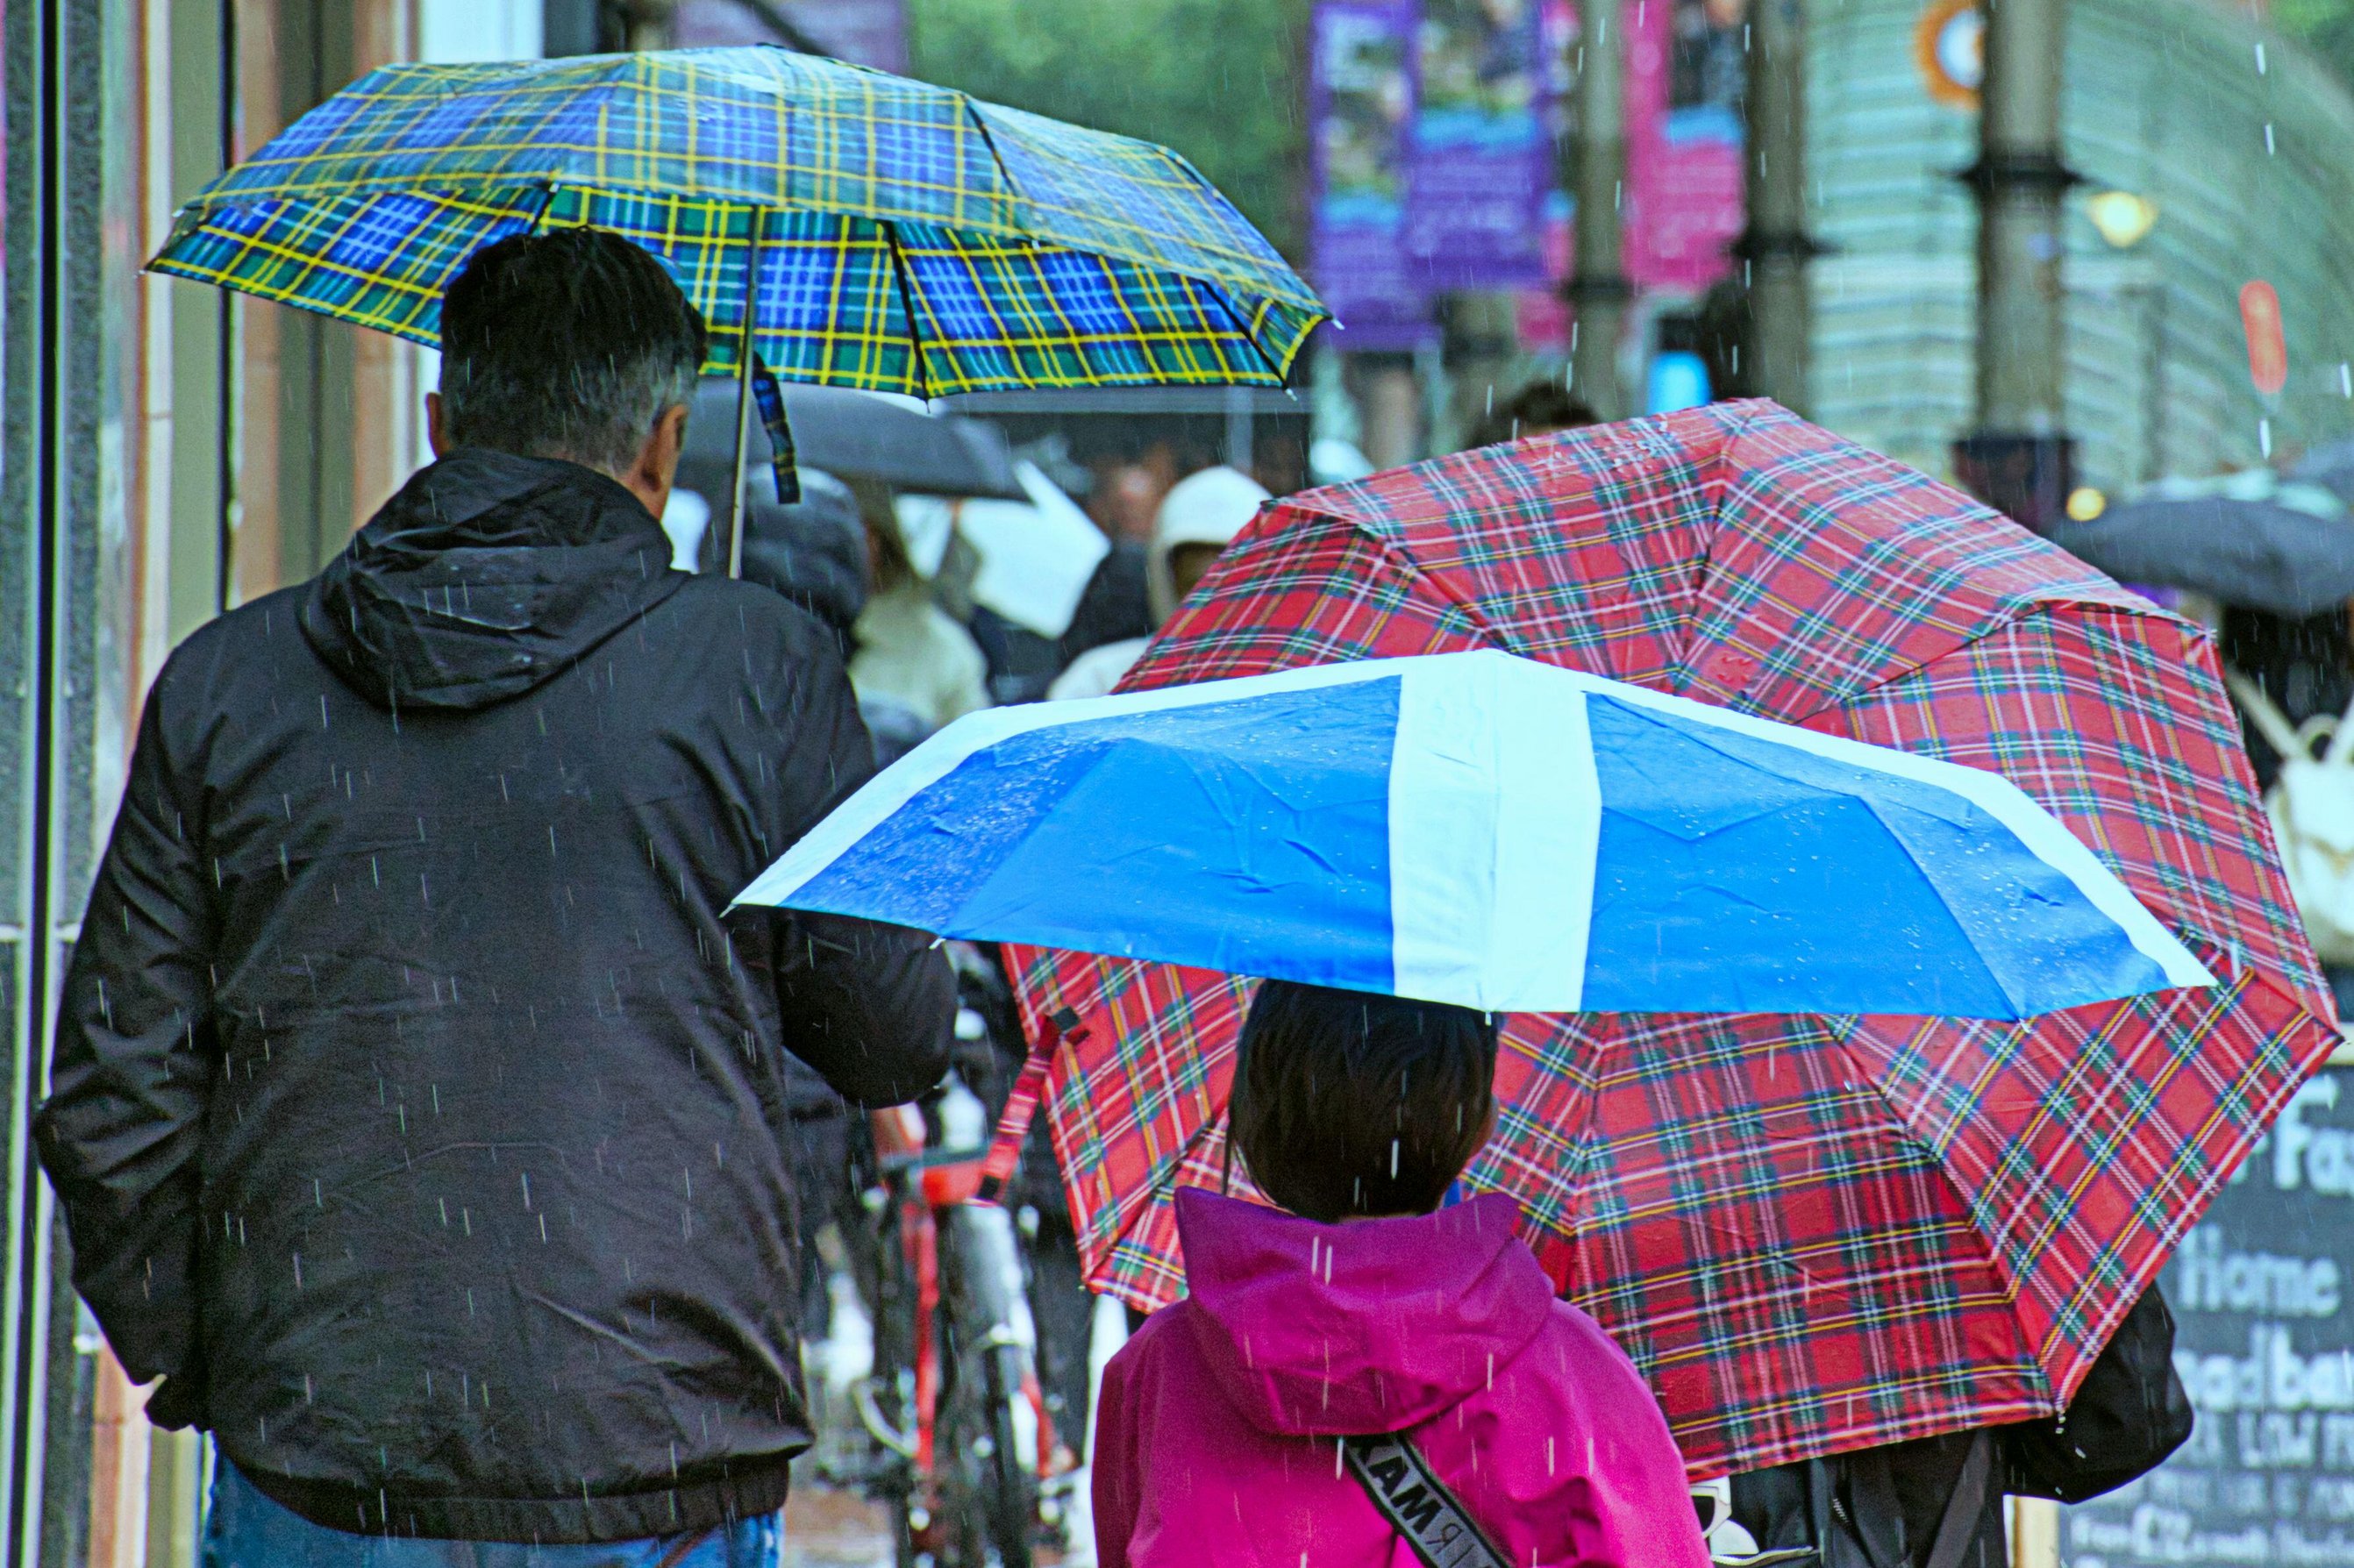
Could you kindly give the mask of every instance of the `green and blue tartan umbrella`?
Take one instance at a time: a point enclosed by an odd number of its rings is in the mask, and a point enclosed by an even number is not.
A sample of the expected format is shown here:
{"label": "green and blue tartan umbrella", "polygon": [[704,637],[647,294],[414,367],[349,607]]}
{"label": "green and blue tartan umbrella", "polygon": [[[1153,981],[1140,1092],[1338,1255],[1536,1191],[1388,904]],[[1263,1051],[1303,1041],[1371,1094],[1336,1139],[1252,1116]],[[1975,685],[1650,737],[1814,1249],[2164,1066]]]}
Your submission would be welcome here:
{"label": "green and blue tartan umbrella", "polygon": [[[509,63],[387,66],[336,94],[202,190],[184,207],[153,269],[323,313],[433,345],[442,289],[473,251],[510,233],[580,224],[618,230],[663,258],[712,329],[709,372],[737,373],[748,319],[758,364],[786,378],[930,397],[978,390],[1129,385],[1279,385],[1324,307],[1266,240],[1184,158],[1158,145],[1059,122],[853,65],[761,46]],[[769,385],[761,397],[773,434],[782,438],[782,403]]]}

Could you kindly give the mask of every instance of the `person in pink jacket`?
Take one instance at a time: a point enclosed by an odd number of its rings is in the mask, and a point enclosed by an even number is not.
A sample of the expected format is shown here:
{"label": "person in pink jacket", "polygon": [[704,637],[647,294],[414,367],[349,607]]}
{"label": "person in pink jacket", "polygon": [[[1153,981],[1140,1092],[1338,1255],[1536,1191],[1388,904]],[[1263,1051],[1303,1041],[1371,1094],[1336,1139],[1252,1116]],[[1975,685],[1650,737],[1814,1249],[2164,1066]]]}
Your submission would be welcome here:
{"label": "person in pink jacket", "polygon": [[1496,1029],[1477,1012],[1273,980],[1263,985],[1243,1029],[1231,1113],[1232,1142],[1252,1179],[1283,1211],[1192,1189],[1176,1199],[1190,1297],[1150,1317],[1105,1370],[1097,1417],[1092,1496],[1098,1568],[1417,1568],[1427,1561],[1384,1513],[1343,1455],[1343,1438],[1401,1434],[1511,1568],[1705,1568],[1708,1560],[1681,1461],[1656,1401],[1629,1361],[1585,1313],[1564,1301],[1514,1229],[1518,1207],[1500,1193],[1440,1206],[1491,1128]]}

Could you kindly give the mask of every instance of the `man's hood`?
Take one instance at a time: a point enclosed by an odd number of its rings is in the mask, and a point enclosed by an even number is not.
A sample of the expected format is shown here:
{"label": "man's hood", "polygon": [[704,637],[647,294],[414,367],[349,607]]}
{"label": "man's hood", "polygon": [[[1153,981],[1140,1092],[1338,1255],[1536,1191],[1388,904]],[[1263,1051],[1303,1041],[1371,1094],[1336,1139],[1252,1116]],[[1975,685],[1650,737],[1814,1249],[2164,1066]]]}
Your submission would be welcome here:
{"label": "man's hood", "polygon": [[1481,1389],[1541,1332],[1554,1300],[1551,1281],[1512,1230],[1518,1209],[1508,1196],[1490,1194],[1426,1215],[1325,1225],[1192,1188],[1176,1196],[1197,1340],[1221,1387],[1246,1420],[1281,1436],[1337,1436],[1394,1432],[1428,1421]]}
{"label": "man's hood", "polygon": [[345,683],[381,706],[472,709],[505,700],[537,686],[675,591],[685,577],[669,569],[671,546],[659,524],[630,492],[610,478],[573,463],[461,448],[414,475],[319,576],[302,611],[302,630],[313,648]]}
{"label": "man's hood", "polygon": [[1147,560],[1147,590],[1152,620],[1156,627],[1169,619],[1178,608],[1171,558],[1179,546],[1194,543],[1224,549],[1254,518],[1271,494],[1254,480],[1231,467],[1219,465],[1193,473],[1172,486],[1158,510]]}

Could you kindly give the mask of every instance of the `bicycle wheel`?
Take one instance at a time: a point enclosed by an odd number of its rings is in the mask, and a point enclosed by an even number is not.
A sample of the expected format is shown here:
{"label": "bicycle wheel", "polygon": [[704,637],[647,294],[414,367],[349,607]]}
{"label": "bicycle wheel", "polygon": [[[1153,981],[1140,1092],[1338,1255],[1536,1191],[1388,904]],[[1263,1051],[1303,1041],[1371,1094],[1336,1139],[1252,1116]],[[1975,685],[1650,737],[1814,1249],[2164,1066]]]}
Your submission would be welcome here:
{"label": "bicycle wheel", "polygon": [[1011,1404],[995,1391],[1006,1384],[1001,1368],[1006,1357],[1002,1346],[977,1351],[958,1348],[954,1356],[956,1382],[944,1400],[938,1433],[938,1478],[942,1545],[953,1568],[1031,1568],[1033,1558],[1034,1503],[1019,1424]]}
{"label": "bicycle wheel", "polygon": [[868,1377],[852,1390],[854,1409],[870,1439],[869,1464],[859,1489],[871,1500],[882,1505],[891,1524],[894,1568],[919,1568],[917,1512],[930,1502],[916,1467],[912,1392],[917,1290],[906,1254],[897,1200],[876,1167],[871,1139],[856,1139],[854,1151],[864,1156],[860,1203],[846,1214],[844,1241],[856,1285],[872,1323],[874,1359]]}
{"label": "bicycle wheel", "polygon": [[[984,1356],[984,1405],[991,1430],[991,1484],[984,1492],[984,1509],[990,1533],[1002,1568],[1031,1568],[1035,1526],[1035,1462],[1025,1453],[1014,1403],[1023,1398],[1016,1350],[1000,1345]],[[1034,1453],[1034,1435],[1027,1446]]]}
{"label": "bicycle wheel", "polygon": [[1026,1408],[1034,1345],[1010,1214],[995,1206],[961,1205],[942,1215],[944,1311],[949,1319],[946,1361],[955,1383],[945,1402],[940,1455],[945,1479],[954,1477],[963,1514],[960,1533],[977,1526],[998,1568],[1032,1568],[1036,1516],[1037,1435],[1034,1413]]}

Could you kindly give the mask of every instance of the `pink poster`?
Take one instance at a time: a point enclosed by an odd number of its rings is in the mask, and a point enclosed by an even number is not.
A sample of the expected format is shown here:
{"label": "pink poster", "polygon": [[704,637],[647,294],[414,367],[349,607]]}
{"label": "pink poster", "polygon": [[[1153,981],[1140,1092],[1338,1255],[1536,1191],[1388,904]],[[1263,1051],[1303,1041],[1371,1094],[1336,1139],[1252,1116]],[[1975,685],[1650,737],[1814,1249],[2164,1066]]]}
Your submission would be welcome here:
{"label": "pink poster", "polygon": [[[1746,64],[1744,48],[1747,0],[1623,0],[1628,50],[1626,65],[1628,180],[1622,239],[1625,271],[1638,290],[1694,299],[1731,269],[1728,249],[1744,226],[1742,104]],[[1522,342],[1531,349],[1565,347],[1569,315],[1558,288],[1575,265],[1571,198],[1558,195],[1548,209],[1544,249],[1556,283],[1524,292],[1519,315]],[[1580,33],[1575,0],[1544,0],[1543,28],[1559,134],[1575,136],[1574,69]]]}
{"label": "pink poster", "polygon": [[1731,264],[1726,250],[1744,227],[1742,101],[1744,89],[1746,0],[1631,0],[1628,17],[1628,108],[1629,132],[1627,271],[1638,289],[1696,295],[1724,275]]}

